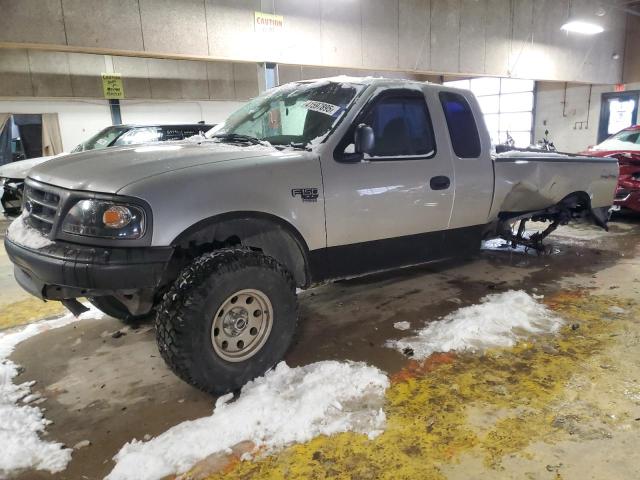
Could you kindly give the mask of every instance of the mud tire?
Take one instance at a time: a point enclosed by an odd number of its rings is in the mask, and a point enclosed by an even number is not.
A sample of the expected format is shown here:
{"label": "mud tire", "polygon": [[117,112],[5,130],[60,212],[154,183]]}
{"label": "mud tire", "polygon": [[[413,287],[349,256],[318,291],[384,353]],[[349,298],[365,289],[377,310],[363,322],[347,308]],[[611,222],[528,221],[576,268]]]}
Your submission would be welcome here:
{"label": "mud tire", "polygon": [[[155,323],[158,348],[165,362],[178,377],[199,389],[211,394],[219,395],[240,389],[246,382],[263,374],[283,358],[293,339],[297,322],[297,301],[293,276],[273,258],[247,248],[227,248],[204,254],[183,269],[170,289],[164,296],[157,310]],[[273,314],[271,331],[262,347],[251,357],[243,361],[230,362],[225,360],[215,352],[211,337],[213,319],[218,309],[228,297],[243,289],[257,289],[267,295],[273,307]]]}

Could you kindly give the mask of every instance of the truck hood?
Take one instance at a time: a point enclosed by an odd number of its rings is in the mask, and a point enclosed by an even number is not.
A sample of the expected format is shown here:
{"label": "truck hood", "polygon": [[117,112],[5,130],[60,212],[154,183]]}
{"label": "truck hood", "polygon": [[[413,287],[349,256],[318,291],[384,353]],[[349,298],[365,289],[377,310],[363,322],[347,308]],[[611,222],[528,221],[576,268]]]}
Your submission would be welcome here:
{"label": "truck hood", "polygon": [[67,153],[63,153],[53,156],[46,156],[34,158],[18,161],[3,165],[0,169],[0,177],[23,180],[27,175],[30,170],[34,167],[52,159],[65,155]]}
{"label": "truck hood", "polygon": [[105,149],[85,152],[54,159],[36,167],[29,172],[29,177],[40,182],[74,190],[110,193],[116,193],[127,185],[145,178],[199,165],[260,156],[279,154],[278,150],[271,146],[261,145],[243,146],[210,140],[196,142],[185,141]]}

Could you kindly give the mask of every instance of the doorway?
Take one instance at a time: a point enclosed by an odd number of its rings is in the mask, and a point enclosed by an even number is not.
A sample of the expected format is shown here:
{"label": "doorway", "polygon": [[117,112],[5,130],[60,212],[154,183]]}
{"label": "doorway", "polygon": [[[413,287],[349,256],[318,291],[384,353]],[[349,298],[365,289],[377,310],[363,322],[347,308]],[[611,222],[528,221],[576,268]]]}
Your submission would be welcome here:
{"label": "doorway", "polygon": [[635,91],[603,93],[602,98],[598,136],[598,143],[600,143],[610,136],[630,126],[635,125],[639,122],[638,113],[638,106],[640,99],[640,90]]}
{"label": "doorway", "polygon": [[4,127],[0,133],[0,165],[26,159],[43,156],[42,114],[11,114],[5,122]]}

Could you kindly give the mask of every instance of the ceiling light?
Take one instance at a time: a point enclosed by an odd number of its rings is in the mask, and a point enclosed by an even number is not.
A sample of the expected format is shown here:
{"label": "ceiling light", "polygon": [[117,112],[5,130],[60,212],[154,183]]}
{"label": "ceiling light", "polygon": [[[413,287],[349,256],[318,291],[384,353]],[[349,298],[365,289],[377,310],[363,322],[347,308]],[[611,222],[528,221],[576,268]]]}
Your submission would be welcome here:
{"label": "ceiling light", "polygon": [[578,33],[590,35],[601,33],[605,30],[599,25],[593,23],[582,21],[575,20],[577,21],[570,21],[561,26],[561,30]]}

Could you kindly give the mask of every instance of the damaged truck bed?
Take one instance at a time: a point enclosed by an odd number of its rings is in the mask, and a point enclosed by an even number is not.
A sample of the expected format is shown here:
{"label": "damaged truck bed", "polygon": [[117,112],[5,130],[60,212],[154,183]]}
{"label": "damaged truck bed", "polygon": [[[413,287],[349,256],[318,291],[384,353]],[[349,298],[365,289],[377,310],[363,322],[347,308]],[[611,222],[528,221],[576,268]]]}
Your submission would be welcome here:
{"label": "damaged truck bed", "polygon": [[[615,159],[580,156],[553,152],[540,152],[521,150],[517,150],[494,155],[495,184],[492,216],[497,214],[496,234],[512,242],[513,246],[519,244],[538,250],[543,250],[542,241],[560,225],[565,224],[574,219],[586,219],[605,229],[609,216],[609,210],[617,175],[617,163]],[[525,238],[525,224],[527,220],[551,222],[548,229]],[[517,232],[513,232],[513,225],[519,222]]]}

